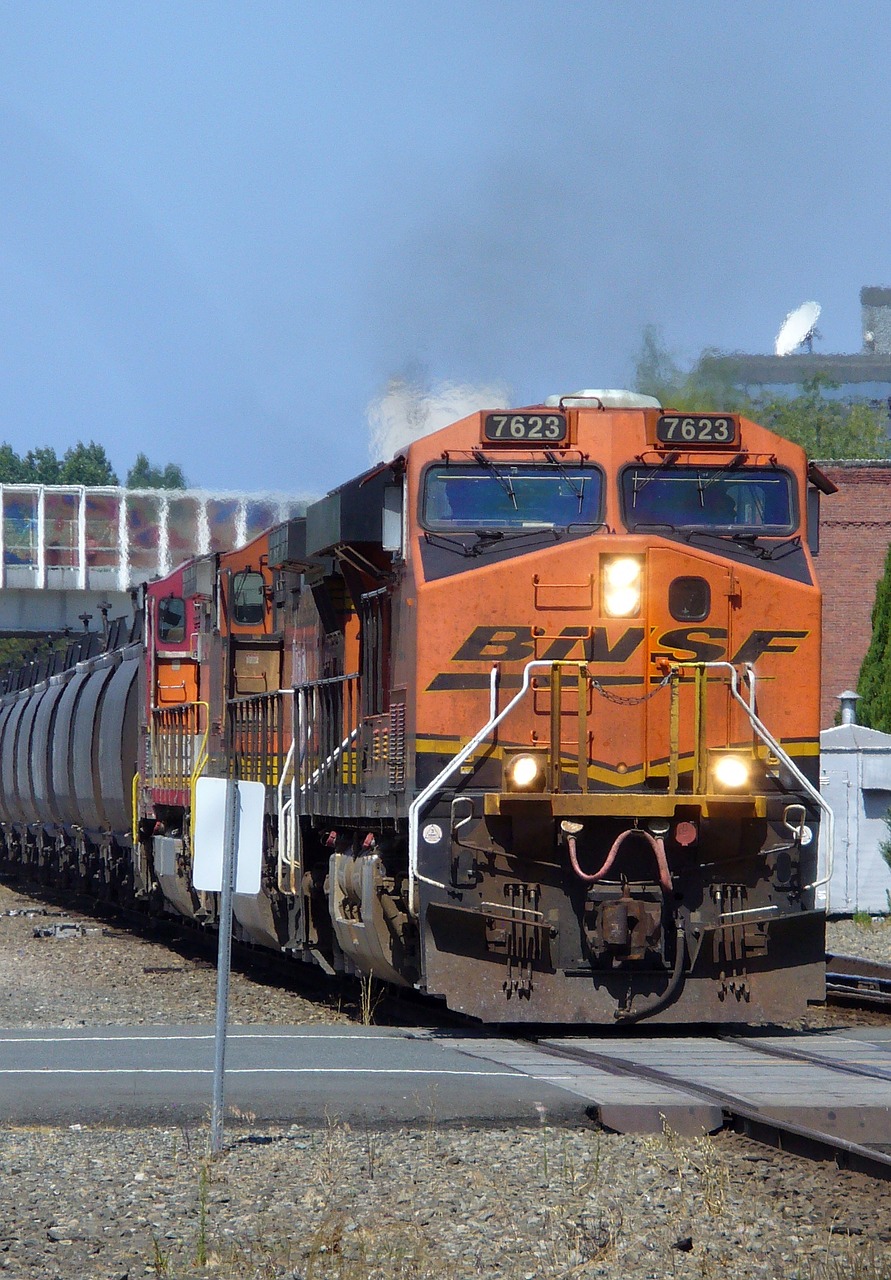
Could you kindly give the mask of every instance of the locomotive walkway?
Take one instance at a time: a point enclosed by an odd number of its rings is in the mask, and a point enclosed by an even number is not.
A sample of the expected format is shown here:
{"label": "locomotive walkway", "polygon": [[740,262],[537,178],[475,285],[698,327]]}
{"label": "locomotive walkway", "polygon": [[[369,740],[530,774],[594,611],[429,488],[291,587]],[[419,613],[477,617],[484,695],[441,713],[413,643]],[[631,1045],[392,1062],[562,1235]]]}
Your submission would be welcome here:
{"label": "locomotive walkway", "polygon": [[[801,1035],[581,1037],[547,1038],[534,1042],[449,1030],[344,1027],[230,1028],[227,1053],[227,1106],[258,1120],[318,1124],[333,1116],[352,1123],[581,1121],[587,1114],[620,1131],[657,1131],[664,1122],[682,1134],[720,1129],[728,1112],[766,1126],[775,1122],[879,1153],[891,1151],[891,1027]],[[206,1118],[211,1090],[214,1036],[209,1028],[143,1026],[0,1032],[0,1111],[11,1123],[184,1123]]]}

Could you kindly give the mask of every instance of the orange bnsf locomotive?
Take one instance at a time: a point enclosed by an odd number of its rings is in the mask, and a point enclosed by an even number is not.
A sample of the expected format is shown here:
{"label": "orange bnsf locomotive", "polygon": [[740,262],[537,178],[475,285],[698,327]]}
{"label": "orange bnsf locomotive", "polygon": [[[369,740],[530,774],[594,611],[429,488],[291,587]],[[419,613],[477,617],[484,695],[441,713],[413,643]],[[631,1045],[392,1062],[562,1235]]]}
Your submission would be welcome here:
{"label": "orange bnsf locomotive", "polygon": [[734,414],[679,415],[630,392],[584,392],[526,409],[478,413],[424,438],[234,553],[201,557],[145,589],[144,633],[112,636],[101,654],[78,654],[11,687],[0,702],[0,806],[5,856],[106,894],[214,923],[219,900],[192,887],[191,823],[196,781],[203,773],[263,782],[267,796],[262,892],[234,897],[241,935],[321,965],[416,987],[485,1022],[759,1022],[796,1016],[824,993],[824,925],[817,835],[823,803],[818,792],[820,596],[813,571],[818,493],[833,488],[797,446]]}

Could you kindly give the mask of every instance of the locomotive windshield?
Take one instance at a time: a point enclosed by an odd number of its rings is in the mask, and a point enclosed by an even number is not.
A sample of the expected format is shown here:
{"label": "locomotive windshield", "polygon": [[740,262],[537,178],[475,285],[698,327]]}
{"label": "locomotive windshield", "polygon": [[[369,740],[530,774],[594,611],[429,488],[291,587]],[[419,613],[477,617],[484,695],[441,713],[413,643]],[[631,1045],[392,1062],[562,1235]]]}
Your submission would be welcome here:
{"label": "locomotive windshield", "polygon": [[629,467],[621,477],[623,513],[626,526],[631,530],[652,527],[703,528],[770,535],[789,534],[796,526],[790,478],[786,473],[770,469],[742,468],[734,471],[723,468],[663,466],[659,467]]}
{"label": "locomotive windshield", "polygon": [[506,464],[480,455],[476,463],[431,467],[426,474],[422,506],[423,522],[428,528],[437,530],[484,529],[522,530],[529,528],[597,524],[601,521],[602,493],[602,475],[596,468],[558,464]]}

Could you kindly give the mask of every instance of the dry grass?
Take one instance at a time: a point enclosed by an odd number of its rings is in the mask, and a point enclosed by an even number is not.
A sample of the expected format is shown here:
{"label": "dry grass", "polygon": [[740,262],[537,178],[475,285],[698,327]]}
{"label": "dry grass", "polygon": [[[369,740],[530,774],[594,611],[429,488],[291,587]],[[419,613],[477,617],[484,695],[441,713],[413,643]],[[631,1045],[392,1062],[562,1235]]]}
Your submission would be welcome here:
{"label": "dry grass", "polygon": [[485,1134],[469,1135],[437,1126],[433,1104],[427,1122],[397,1134],[346,1125],[332,1115],[322,1130],[283,1134],[267,1145],[249,1145],[247,1134],[220,1156],[208,1161],[193,1138],[170,1134],[177,1179],[191,1188],[192,1210],[156,1230],[144,1261],[147,1275],[234,1280],[471,1280],[497,1274],[500,1280],[573,1280],[665,1276],[680,1280],[736,1280],[740,1276],[788,1276],[790,1280],[891,1280],[891,1251],[839,1226],[798,1239],[797,1207],[773,1203],[775,1183],[758,1181],[758,1172],[776,1176],[769,1159],[754,1153],[754,1172],[741,1176],[737,1149],[728,1141],[682,1138],[670,1129],[634,1144],[593,1131],[580,1132],[547,1126],[517,1131],[516,1143],[497,1139],[487,1160]]}

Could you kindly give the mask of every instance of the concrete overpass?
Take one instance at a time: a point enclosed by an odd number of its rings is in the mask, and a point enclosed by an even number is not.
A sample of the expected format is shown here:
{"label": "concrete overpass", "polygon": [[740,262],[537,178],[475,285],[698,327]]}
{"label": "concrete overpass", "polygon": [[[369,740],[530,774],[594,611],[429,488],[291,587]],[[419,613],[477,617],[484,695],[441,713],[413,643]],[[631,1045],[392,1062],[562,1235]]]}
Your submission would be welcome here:
{"label": "concrete overpass", "polygon": [[238,548],[269,526],[303,512],[305,500],[282,493],[257,494],[195,490],[130,490],[118,487],[0,485],[0,635],[24,635],[83,628],[82,614],[92,614],[91,630],[101,624],[102,616],[115,617],[131,612],[131,591],[140,583],[162,575],[195,555]]}

